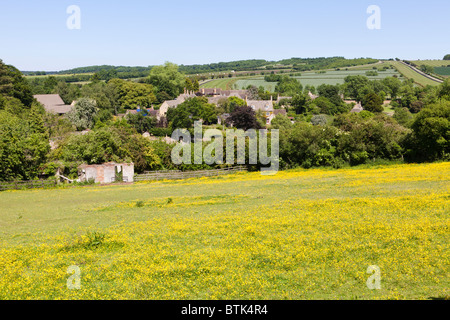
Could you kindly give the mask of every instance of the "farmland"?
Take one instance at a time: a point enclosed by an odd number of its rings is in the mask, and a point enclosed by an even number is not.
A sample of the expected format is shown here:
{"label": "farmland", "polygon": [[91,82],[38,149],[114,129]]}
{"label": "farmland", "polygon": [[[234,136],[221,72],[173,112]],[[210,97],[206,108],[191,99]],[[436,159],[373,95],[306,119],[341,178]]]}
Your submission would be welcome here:
{"label": "farmland", "polygon": [[448,60],[416,60],[411,62],[419,66],[422,65],[426,65],[434,67],[450,66],[450,61]]}
{"label": "farmland", "polygon": [[[448,237],[450,222],[450,191],[449,187],[450,163],[433,164],[381,166],[376,168],[360,167],[337,170],[321,169],[283,171],[274,176],[262,176],[258,173],[241,173],[221,177],[110,186],[99,186],[23,191],[0,192],[0,299],[319,299],[427,299],[448,297],[450,285],[448,275],[450,264]],[[72,265],[80,266],[81,290],[67,290],[67,268]],[[366,285],[369,265],[377,265],[381,271],[381,290],[369,290]]]}
{"label": "farmland", "polygon": [[[317,87],[322,84],[329,84],[334,85],[339,84],[343,84],[346,76],[353,75],[361,75],[366,76],[366,72],[373,69],[366,66],[360,69],[338,70],[340,71],[333,70],[329,70],[324,73],[314,72],[307,72],[301,73],[301,76],[294,76],[304,86],[308,85]],[[274,92],[277,82],[267,82],[264,80],[264,76],[253,76],[255,77],[237,78],[230,78],[213,80],[202,85],[201,87],[207,88],[211,88],[232,89],[230,88],[244,89],[251,85],[253,85],[257,87],[262,86],[269,91]],[[378,76],[367,76],[371,80],[381,79],[395,75],[400,76],[400,74],[394,69],[389,69],[385,71],[378,71]]]}
{"label": "farmland", "polygon": [[417,60],[415,61],[410,61],[412,62],[418,66],[424,65],[433,67],[434,69],[434,73],[438,75],[445,76],[450,76],[450,61],[448,60]]}
{"label": "farmland", "polygon": [[412,70],[412,69],[398,61],[391,61],[392,65],[405,77],[409,79],[413,79],[415,83],[419,85],[424,86],[430,85],[435,86],[439,85],[439,83],[430,79],[429,79],[418,73]]}

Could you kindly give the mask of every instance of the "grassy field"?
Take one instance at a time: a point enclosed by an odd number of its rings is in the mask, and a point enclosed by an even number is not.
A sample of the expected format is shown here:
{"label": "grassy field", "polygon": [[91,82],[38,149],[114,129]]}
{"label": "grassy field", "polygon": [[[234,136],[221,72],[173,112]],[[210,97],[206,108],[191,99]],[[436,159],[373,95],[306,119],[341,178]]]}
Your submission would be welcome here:
{"label": "grassy field", "polygon": [[83,75],[81,76],[89,75],[93,75],[93,73],[85,73],[81,74],[58,74],[40,75],[24,75],[24,77],[31,80],[31,79],[38,78],[44,78],[49,77],[51,76],[56,78],[61,77],[69,77],[75,75],[73,76],[78,76]]}
{"label": "grassy field", "polygon": [[450,66],[450,60],[417,60],[415,61],[410,61],[412,62],[419,66],[422,65],[428,65],[434,67]]}
{"label": "grassy field", "polygon": [[[346,76],[353,75],[361,75],[366,76],[366,71],[374,70],[369,66],[359,66],[361,67],[347,70],[330,70],[323,73],[309,72],[305,72],[299,77],[294,77],[301,82],[303,86],[307,85],[318,86],[322,84],[329,84],[334,85],[339,84],[343,84]],[[238,89],[244,89],[251,85],[253,85],[257,87],[262,86],[269,91],[274,92],[277,82],[267,82],[264,80],[264,76],[253,76],[255,77],[218,79],[206,83],[201,86],[205,88]],[[369,76],[369,80],[381,79],[395,75],[399,76],[400,74],[394,69],[390,69],[385,71],[378,71],[378,76]],[[379,68],[383,66],[383,64],[376,64]]]}
{"label": "grassy field", "polygon": [[426,65],[430,66],[434,68],[434,73],[443,76],[450,76],[450,60],[417,60],[412,62],[419,66],[422,65]]}
{"label": "grassy field", "polygon": [[239,79],[235,78],[230,78],[226,77],[228,78],[218,79],[212,80],[207,82],[200,85],[200,88],[219,88],[225,90],[229,90],[234,89],[234,83]]}
{"label": "grassy field", "polygon": [[[308,72],[302,73],[301,77],[294,77],[301,82],[303,86],[307,85],[318,86],[322,84],[329,84],[334,85],[339,84],[343,84],[346,77],[352,75],[359,75],[366,76],[366,71],[372,70],[370,69],[364,69],[360,70],[348,70],[332,71],[328,71],[325,73]],[[390,69],[385,71],[378,71],[378,76],[367,76],[371,80],[377,80],[386,78],[395,75],[400,75],[395,69]]]}
{"label": "grassy field", "polygon": [[[398,165],[373,168],[362,167],[338,170],[318,169],[280,172],[274,176],[263,176],[258,173],[241,173],[221,177],[124,185],[0,192],[0,299],[428,299],[450,297],[449,258],[450,196],[450,162],[420,165]],[[373,264],[381,269],[381,290],[369,290],[366,284],[368,277],[367,270]],[[69,290],[67,268],[72,265],[80,267],[81,290]]]}
{"label": "grassy field", "polygon": [[439,85],[439,83],[430,79],[429,79],[414,71],[405,65],[397,61],[393,61],[391,62],[404,77],[415,80],[413,81],[421,86],[425,86],[430,85],[435,86]]}

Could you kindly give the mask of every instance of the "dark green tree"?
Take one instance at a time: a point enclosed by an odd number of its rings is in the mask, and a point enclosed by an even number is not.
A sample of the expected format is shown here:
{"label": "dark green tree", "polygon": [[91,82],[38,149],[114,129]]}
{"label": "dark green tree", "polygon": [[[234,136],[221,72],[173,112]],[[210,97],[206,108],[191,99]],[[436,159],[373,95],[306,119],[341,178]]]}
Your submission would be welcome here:
{"label": "dark green tree", "polygon": [[384,110],[383,105],[383,101],[379,95],[375,93],[372,92],[364,96],[361,103],[362,103],[363,108],[368,111],[374,113],[380,113]]}

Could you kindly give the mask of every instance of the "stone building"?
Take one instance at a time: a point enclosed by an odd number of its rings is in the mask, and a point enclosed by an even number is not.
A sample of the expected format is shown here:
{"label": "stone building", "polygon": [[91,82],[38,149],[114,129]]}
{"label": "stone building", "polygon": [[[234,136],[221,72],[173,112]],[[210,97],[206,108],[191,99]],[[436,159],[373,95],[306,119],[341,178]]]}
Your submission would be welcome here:
{"label": "stone building", "polygon": [[83,182],[93,180],[97,183],[101,183],[102,184],[122,181],[125,182],[133,182],[134,178],[134,163],[115,163],[111,162],[107,163],[98,165],[89,165],[85,164],[78,167],[79,175],[79,181]]}

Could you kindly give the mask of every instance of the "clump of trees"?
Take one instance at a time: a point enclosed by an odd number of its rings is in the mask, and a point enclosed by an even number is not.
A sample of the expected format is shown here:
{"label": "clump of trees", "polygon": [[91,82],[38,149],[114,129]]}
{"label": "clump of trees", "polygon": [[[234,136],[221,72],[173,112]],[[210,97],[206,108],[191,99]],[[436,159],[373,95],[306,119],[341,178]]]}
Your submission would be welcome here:
{"label": "clump of trees", "polygon": [[208,103],[208,99],[205,97],[195,97],[193,98],[189,98],[181,104],[176,108],[169,108],[167,114],[167,118],[169,125],[173,130],[179,128],[189,128],[193,127],[194,122],[197,121],[202,120],[204,124],[212,124],[217,123],[217,113],[215,105]]}

